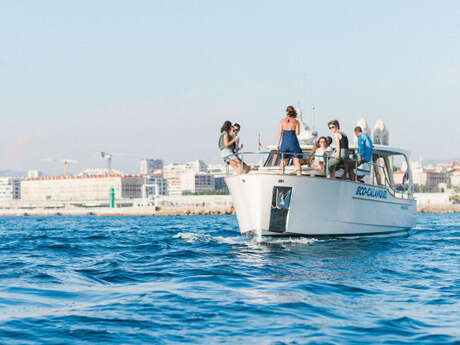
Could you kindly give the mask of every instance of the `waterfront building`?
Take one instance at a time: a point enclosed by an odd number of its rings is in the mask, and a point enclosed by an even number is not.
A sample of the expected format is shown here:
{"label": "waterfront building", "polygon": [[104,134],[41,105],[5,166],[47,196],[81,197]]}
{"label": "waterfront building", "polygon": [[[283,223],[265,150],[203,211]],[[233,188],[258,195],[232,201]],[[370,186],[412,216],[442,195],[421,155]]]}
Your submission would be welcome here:
{"label": "waterfront building", "polygon": [[410,162],[412,177],[414,185],[426,185],[426,175],[423,168],[422,164],[421,159],[419,160]]}
{"label": "waterfront building", "polygon": [[[182,195],[184,191],[194,190],[197,188],[190,188],[192,177],[188,176],[181,179],[181,176],[185,174],[197,174],[206,173],[208,169],[207,165],[201,160],[185,163],[171,163],[164,166],[163,171],[163,177],[167,179],[168,183],[168,191],[169,195]],[[200,178],[196,178],[198,179],[198,185],[200,185]],[[210,188],[213,189],[214,187]]]}
{"label": "waterfront building", "polygon": [[140,173],[141,175],[145,175],[154,174],[155,171],[164,169],[163,168],[164,164],[163,160],[159,159],[144,159],[140,161]]}
{"label": "waterfront building", "polygon": [[225,177],[222,176],[218,177],[215,176],[215,190],[227,190],[228,188],[225,182]]}
{"label": "waterfront building", "polygon": [[168,188],[168,194],[171,195],[182,195],[182,192],[180,175],[175,175],[177,176],[171,176],[167,178]]}
{"label": "waterfront building", "polygon": [[193,162],[181,163],[170,163],[163,168],[163,173],[164,177],[168,179],[168,178],[178,176],[184,173],[188,173],[192,172],[194,173],[207,172],[208,166],[203,161],[199,160]]}
{"label": "waterfront building", "polygon": [[373,129],[372,134],[372,140],[374,144],[389,145],[389,131],[386,126],[382,119],[378,119]]}
{"label": "waterfront building", "polygon": [[225,164],[209,164],[208,167],[208,172],[214,174],[225,174],[227,170],[227,165]]}
{"label": "waterfront building", "polygon": [[150,199],[156,197],[160,195],[168,195],[168,182],[165,178],[158,176],[146,176],[145,179],[143,187],[143,196],[141,196],[145,199]]}
{"label": "waterfront building", "polygon": [[115,199],[129,199],[142,197],[142,187],[144,183],[144,178],[137,175],[102,175],[92,176],[78,175],[80,176],[57,177],[27,178],[21,182],[21,199],[24,201],[69,201],[76,202],[99,201],[109,201],[112,189],[113,187]]}
{"label": "waterfront building", "polygon": [[450,184],[453,186],[460,186],[460,167],[458,167],[451,171],[450,176]]}
{"label": "waterfront building", "polygon": [[29,170],[27,174],[27,177],[30,178],[38,178],[43,176],[43,173],[41,171],[37,170]]}
{"label": "waterfront building", "polygon": [[215,189],[215,179],[213,175],[208,173],[202,172],[195,173],[193,172],[187,172],[189,173],[184,173],[180,175],[180,194],[189,193],[194,193],[202,191],[213,190]]}
{"label": "waterfront building", "polygon": [[455,186],[460,185],[460,166],[457,161],[453,161],[445,163],[434,163],[423,166],[420,158],[419,161],[410,162],[414,185],[424,186],[430,190],[437,189],[442,189],[446,190],[446,186]]}
{"label": "waterfront building", "polygon": [[449,178],[449,176],[445,168],[441,168],[443,169],[430,170],[432,169],[425,169],[424,172],[426,175],[426,185],[429,187],[437,187],[441,184],[448,184],[450,183]]}
{"label": "waterfront building", "polygon": [[20,199],[21,197],[21,178],[15,177],[0,177],[0,199],[1,201],[12,200]]}
{"label": "waterfront building", "polygon": [[89,177],[94,176],[104,176],[115,175],[119,176],[120,175],[124,175],[124,173],[120,171],[115,169],[101,168],[88,168],[90,169],[86,169],[79,173],[79,176],[85,176]]}

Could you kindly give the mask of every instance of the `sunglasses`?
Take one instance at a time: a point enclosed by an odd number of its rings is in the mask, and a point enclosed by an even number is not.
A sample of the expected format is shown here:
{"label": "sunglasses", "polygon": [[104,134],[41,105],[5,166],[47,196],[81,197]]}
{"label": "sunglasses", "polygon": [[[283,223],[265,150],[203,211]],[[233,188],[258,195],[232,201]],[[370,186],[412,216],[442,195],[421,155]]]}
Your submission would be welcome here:
{"label": "sunglasses", "polygon": [[335,128],[335,126],[330,126],[329,129]]}

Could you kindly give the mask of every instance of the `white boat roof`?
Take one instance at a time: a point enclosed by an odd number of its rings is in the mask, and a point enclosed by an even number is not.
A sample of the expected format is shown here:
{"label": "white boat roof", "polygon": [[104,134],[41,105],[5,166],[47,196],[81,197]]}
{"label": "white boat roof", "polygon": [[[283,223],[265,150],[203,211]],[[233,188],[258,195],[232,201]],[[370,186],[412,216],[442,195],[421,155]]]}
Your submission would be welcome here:
{"label": "white boat roof", "polygon": [[[383,151],[395,153],[399,153],[404,155],[408,157],[410,156],[410,152],[406,150],[399,148],[391,146],[383,145],[374,145],[374,151]],[[356,148],[357,148],[356,145],[352,145]]]}

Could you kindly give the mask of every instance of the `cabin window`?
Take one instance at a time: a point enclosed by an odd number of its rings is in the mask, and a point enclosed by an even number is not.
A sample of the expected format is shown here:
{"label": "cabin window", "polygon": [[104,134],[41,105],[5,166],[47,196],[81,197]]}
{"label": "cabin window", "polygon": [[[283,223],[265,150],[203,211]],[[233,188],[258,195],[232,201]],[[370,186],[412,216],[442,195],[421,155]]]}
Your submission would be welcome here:
{"label": "cabin window", "polygon": [[375,152],[373,155],[373,184],[386,187],[391,187],[388,171],[388,166],[386,157],[388,157],[383,153]]}
{"label": "cabin window", "polygon": [[375,152],[373,155],[372,183],[379,186],[386,187],[393,196],[402,198],[406,198],[410,188],[408,162],[405,155],[388,152]]}
{"label": "cabin window", "polygon": [[[266,160],[265,159],[264,167],[277,167],[280,165],[281,161],[281,156],[282,156],[279,152],[275,151],[271,151],[273,152],[270,152]],[[311,150],[307,150],[309,151],[303,151],[303,157],[299,157],[301,158],[300,163],[301,161],[301,166],[307,164],[307,160],[308,154],[311,154]],[[290,157],[287,160],[287,162],[286,166],[292,166],[293,164],[293,160],[291,155],[287,155]]]}
{"label": "cabin window", "polygon": [[395,196],[398,197],[405,198],[410,191],[410,174],[409,163],[406,156],[402,154],[394,154],[389,157],[392,169],[392,178],[391,180],[393,188],[395,191]]}
{"label": "cabin window", "polygon": [[265,167],[269,167],[278,166],[280,163],[280,154],[275,152],[270,152],[266,161],[264,165]]}
{"label": "cabin window", "polygon": [[[280,165],[281,161],[281,154],[277,152],[271,152],[268,157],[264,165],[266,167],[277,167]],[[289,166],[293,164],[293,162],[292,158],[289,158],[287,162],[286,166]]]}

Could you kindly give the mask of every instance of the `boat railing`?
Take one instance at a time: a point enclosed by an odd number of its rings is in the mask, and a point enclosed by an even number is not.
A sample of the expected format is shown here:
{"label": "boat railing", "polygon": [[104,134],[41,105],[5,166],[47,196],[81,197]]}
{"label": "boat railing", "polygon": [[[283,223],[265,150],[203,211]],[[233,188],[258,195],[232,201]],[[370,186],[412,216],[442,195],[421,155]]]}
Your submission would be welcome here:
{"label": "boat railing", "polygon": [[[262,151],[258,152],[240,152],[234,153],[224,158],[227,160],[236,159],[251,168],[251,172],[266,173],[273,173],[273,171],[280,175],[291,174],[295,174],[295,170],[292,169],[293,165],[292,159],[294,154],[277,151]],[[398,188],[392,183],[387,169],[376,162],[360,162],[354,157],[347,160],[347,163],[352,165],[355,176],[367,175],[371,176],[371,185],[387,188],[390,193],[397,198],[408,199],[412,198],[412,189],[410,185],[405,188]],[[303,153],[294,155],[301,160],[302,172],[303,175],[312,175],[326,177],[328,164],[330,159],[335,159],[335,155],[331,154],[326,154],[320,155],[312,153]],[[324,162],[323,169],[312,167],[315,158],[323,158]],[[381,174],[383,171],[383,183],[377,183],[374,175]],[[228,163],[226,169],[226,175],[229,176],[235,173]],[[342,162],[339,168],[344,169],[344,162]],[[280,163],[286,159],[285,165]]]}

